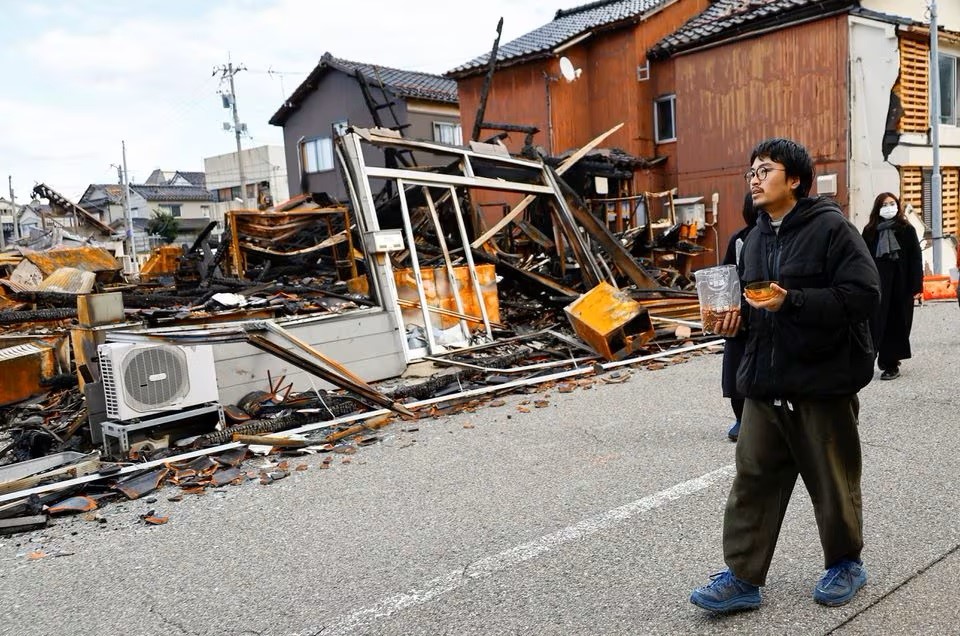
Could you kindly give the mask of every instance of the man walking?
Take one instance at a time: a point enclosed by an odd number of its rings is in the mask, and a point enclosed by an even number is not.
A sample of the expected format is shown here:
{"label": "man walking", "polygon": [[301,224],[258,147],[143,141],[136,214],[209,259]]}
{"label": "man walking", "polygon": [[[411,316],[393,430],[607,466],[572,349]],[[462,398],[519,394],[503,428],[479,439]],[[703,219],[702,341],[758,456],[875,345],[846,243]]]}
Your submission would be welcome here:
{"label": "man walking", "polygon": [[761,141],[751,155],[751,167],[745,175],[755,206],[762,210],[756,227],[743,244],[739,270],[742,282],[770,281],[773,292],[757,302],[747,297],[740,310],[727,313],[720,335],[732,336],[744,329],[747,337],[746,351],[737,373],[737,388],[746,398],[736,454],[736,473],[724,514],[723,549],[727,569],[691,594],[691,603],[717,613],[758,608],[784,515],[799,474],[812,500],[827,571],[813,589],[813,597],[819,603],[832,606],[847,604],[867,580],[862,560],[861,452],[858,431],[858,391],[872,379],[875,353],[867,324],[880,296],[878,271],[859,233],[830,198],[807,198],[813,179],[813,162],[803,145],[783,138]]}

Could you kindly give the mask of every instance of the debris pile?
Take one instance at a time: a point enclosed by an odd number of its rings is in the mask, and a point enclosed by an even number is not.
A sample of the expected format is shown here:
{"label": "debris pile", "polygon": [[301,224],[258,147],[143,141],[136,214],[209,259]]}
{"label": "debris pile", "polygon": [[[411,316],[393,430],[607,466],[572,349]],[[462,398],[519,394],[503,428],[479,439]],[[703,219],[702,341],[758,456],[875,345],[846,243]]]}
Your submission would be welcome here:
{"label": "debris pile", "polygon": [[[473,410],[507,392],[555,387],[561,393],[627,378],[627,365],[659,365],[717,344],[698,325],[699,309],[689,269],[702,247],[703,228],[675,214],[672,193],[649,193],[628,203],[633,213],[645,204],[645,213],[608,218],[608,202],[586,198],[562,178],[617,128],[558,160],[516,158],[496,139],[465,148],[405,139],[390,129],[348,129],[335,143],[351,199],[348,206],[319,195],[300,196],[264,211],[230,211],[221,235],[212,222],[189,247],[158,247],[136,276],[125,276],[119,260],[105,246],[61,244],[43,252],[20,245],[0,257],[0,364],[7,379],[0,393],[0,533],[41,527],[49,516],[90,513],[109,497],[141,498],[167,485],[179,496],[251,481],[266,485],[289,474],[293,456],[309,453],[348,453],[379,440],[378,428],[462,409]],[[369,149],[431,157],[403,168],[366,165]],[[484,215],[480,193],[494,192],[509,204],[496,222]],[[243,461],[256,453],[272,453],[270,464],[251,470]],[[47,188],[52,203],[80,209]],[[147,513],[142,522],[161,525],[167,518]]]}

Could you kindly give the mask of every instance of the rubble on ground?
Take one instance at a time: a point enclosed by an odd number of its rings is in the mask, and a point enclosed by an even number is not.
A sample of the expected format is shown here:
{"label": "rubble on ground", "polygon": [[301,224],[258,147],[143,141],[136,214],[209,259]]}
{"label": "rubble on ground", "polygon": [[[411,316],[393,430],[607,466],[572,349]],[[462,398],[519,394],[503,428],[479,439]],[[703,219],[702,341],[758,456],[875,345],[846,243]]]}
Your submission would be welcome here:
{"label": "rubble on ground", "polygon": [[[707,228],[677,217],[672,192],[629,196],[628,214],[609,218],[603,201],[587,201],[562,176],[581,159],[594,151],[599,141],[550,161],[511,156],[496,139],[464,148],[407,140],[386,129],[351,129],[337,140],[337,151],[352,198],[350,205],[303,195],[264,211],[230,211],[223,229],[212,222],[190,246],[160,246],[134,276],[109,252],[116,243],[96,224],[81,244],[68,240],[39,249],[16,244],[0,256],[0,413],[0,534],[40,529],[54,516],[93,514],[109,499],[142,499],[163,488],[168,499],[248,482],[267,485],[301,468],[295,457],[307,454],[350,454],[379,440],[378,431],[459,410],[479,409],[505,393],[556,387],[559,393],[625,379],[628,366],[654,368],[717,344],[699,325],[699,305],[689,272],[694,257],[707,252]],[[389,354],[406,368],[388,377],[355,371],[364,361],[336,359],[320,342],[336,342],[345,352],[358,353],[369,317],[380,316],[389,327],[374,334],[396,350],[369,350],[368,370]],[[445,156],[441,167],[381,168],[364,163],[364,147]],[[504,193],[508,210],[492,227],[474,197],[481,191]],[[108,350],[126,344],[140,356],[113,374]],[[206,390],[190,408],[178,408],[178,374],[186,375],[190,392]],[[50,203],[71,208],[82,222],[90,215],[45,186]],[[168,518],[145,513],[142,523],[161,526]],[[269,466],[251,467],[250,456],[268,454]],[[224,400],[227,384],[244,394]]]}

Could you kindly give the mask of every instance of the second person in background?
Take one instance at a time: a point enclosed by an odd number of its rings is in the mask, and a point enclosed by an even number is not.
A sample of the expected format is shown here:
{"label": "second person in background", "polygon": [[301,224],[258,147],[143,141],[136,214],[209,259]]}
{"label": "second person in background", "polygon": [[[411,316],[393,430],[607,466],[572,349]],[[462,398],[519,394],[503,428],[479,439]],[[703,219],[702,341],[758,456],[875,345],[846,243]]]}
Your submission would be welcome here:
{"label": "second person in background", "polygon": [[[737,369],[743,356],[746,340],[746,333],[740,333],[725,340],[722,363],[722,375],[721,384],[723,396],[730,399],[732,409],[735,416],[735,421],[726,433],[731,441],[737,441],[739,434],[744,405],[744,397],[737,391],[736,384]],[[757,223],[758,212],[753,204],[752,195],[748,192],[745,196],[741,215],[746,226],[731,236],[722,265],[738,265],[743,244],[747,236]]]}
{"label": "second person in background", "polygon": [[923,278],[921,250],[916,232],[907,220],[897,197],[886,191],[877,196],[862,235],[874,259],[880,276],[881,288],[880,306],[870,323],[871,332],[878,354],[877,363],[881,371],[881,380],[891,380],[900,376],[900,361],[912,357],[909,339],[912,326],[914,301],[922,296]]}

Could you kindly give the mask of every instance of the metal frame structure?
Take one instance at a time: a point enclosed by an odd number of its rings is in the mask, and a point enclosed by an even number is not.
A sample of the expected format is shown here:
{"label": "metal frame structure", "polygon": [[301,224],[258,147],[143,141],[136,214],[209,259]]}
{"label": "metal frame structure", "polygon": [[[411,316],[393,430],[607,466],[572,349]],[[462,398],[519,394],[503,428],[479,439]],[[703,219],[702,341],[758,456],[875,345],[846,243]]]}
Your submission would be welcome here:
{"label": "metal frame structure", "polygon": [[[512,192],[550,197],[566,242],[577,255],[579,262],[587,264],[582,274],[589,287],[605,279],[614,284],[612,273],[599,264],[577,226],[573,215],[550,168],[540,162],[512,157],[502,146],[473,142],[470,149],[402,138],[390,130],[352,128],[337,139],[337,152],[347,176],[348,188],[358,221],[363,223],[367,231],[380,229],[371,180],[385,180],[395,183],[399,197],[403,226],[425,327],[428,356],[442,352],[430,328],[430,308],[427,304],[419,258],[416,251],[414,230],[407,193],[414,188],[423,189],[431,221],[436,229],[460,315],[463,305],[454,277],[447,247],[441,231],[435,201],[429,189],[447,190],[441,199],[451,198],[472,286],[477,298],[486,335],[492,339],[491,324],[484,302],[457,189],[467,188]],[[363,143],[380,148],[396,148],[427,152],[451,159],[444,171],[415,170],[369,166],[364,162]],[[382,255],[376,255],[375,275],[381,292],[387,295],[380,299],[385,307],[394,306],[400,324],[404,325],[390,261]],[[526,181],[483,175],[497,173],[525,173]],[[409,361],[423,356],[404,340],[405,355]],[[464,320],[460,321],[465,338],[469,338],[469,329]]]}

